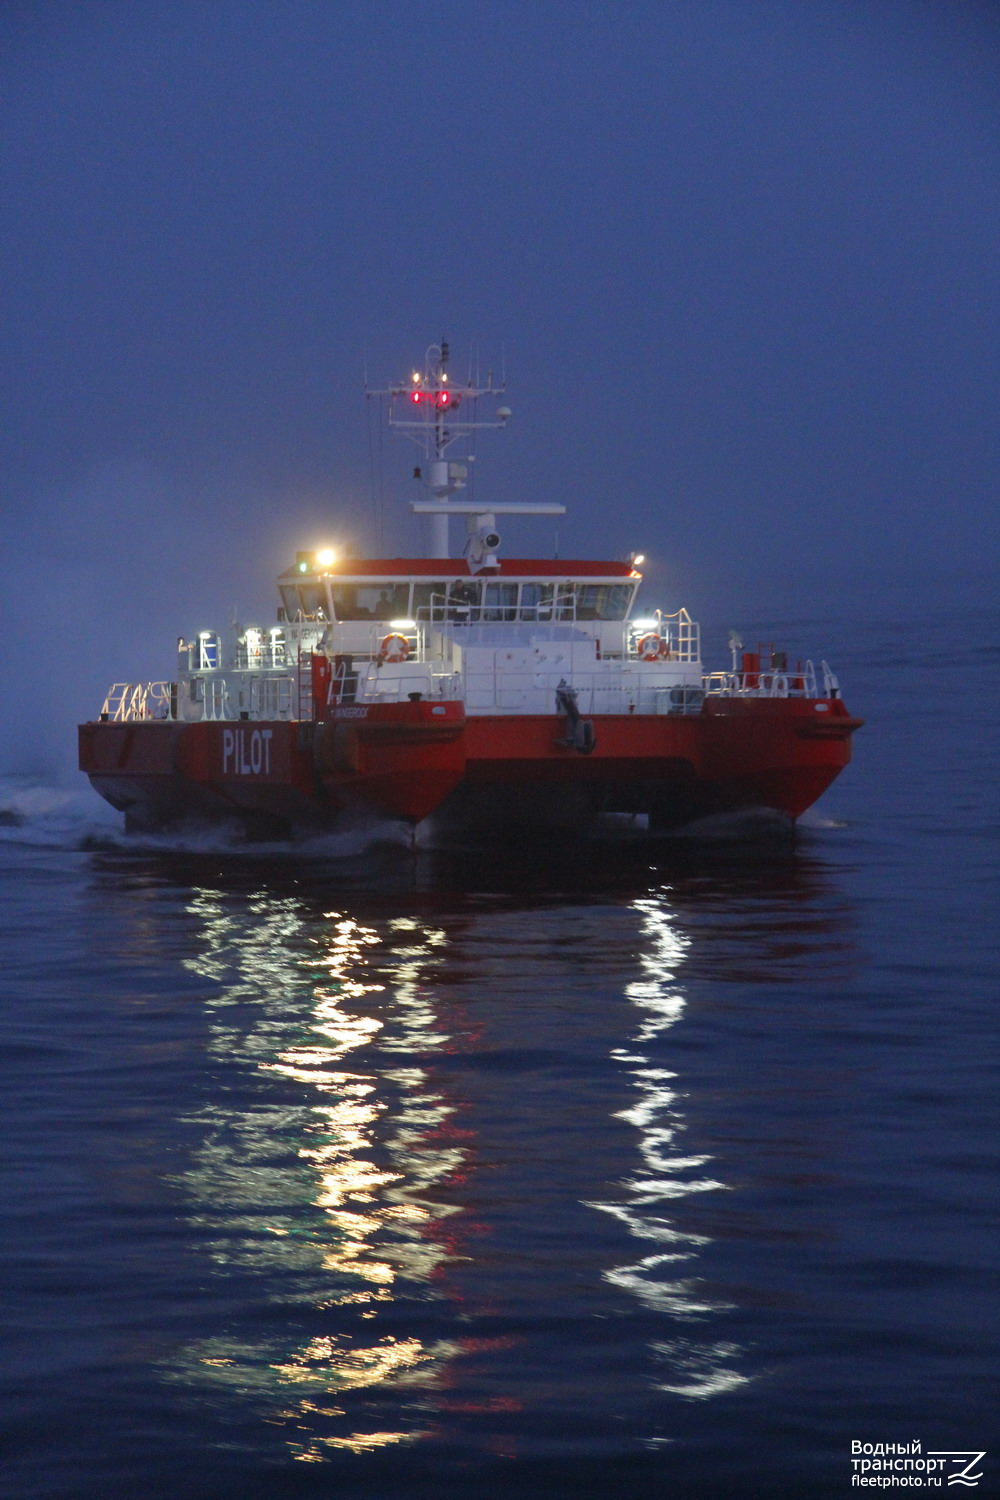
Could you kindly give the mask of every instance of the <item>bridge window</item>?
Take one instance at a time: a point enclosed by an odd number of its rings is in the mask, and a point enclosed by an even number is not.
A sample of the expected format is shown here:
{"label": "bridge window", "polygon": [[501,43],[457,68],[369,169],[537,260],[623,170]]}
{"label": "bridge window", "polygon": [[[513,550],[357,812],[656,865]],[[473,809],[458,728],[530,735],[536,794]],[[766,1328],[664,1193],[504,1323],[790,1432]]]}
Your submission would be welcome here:
{"label": "bridge window", "polygon": [[521,618],[525,620],[551,620],[553,610],[553,584],[531,583],[522,584],[521,595]]}
{"label": "bridge window", "polygon": [[302,584],[298,586],[299,606],[306,617],[315,617],[321,613],[326,616],[329,609],[329,604],[325,584]]}
{"label": "bridge window", "polygon": [[484,621],[514,621],[517,616],[518,592],[518,583],[494,583],[485,584],[482,617]]}
{"label": "bridge window", "polygon": [[631,585],[618,585],[597,584],[593,585],[578,585],[576,593],[576,619],[581,620],[622,620],[626,617],[633,590]]}
{"label": "bridge window", "polygon": [[446,618],[446,602],[451,580],[441,580],[430,582],[413,584],[413,618],[419,621],[432,621],[441,622]]}
{"label": "bridge window", "polygon": [[375,620],[385,622],[408,616],[409,584],[389,580],[365,585],[347,584],[332,585],[331,592],[337,621]]}

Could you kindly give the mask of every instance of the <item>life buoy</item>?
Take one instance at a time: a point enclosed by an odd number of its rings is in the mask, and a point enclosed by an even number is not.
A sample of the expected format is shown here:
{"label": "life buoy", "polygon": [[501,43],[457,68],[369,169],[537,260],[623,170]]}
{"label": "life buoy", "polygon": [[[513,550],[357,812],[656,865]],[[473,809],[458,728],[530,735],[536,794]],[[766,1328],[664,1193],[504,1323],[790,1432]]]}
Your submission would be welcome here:
{"label": "life buoy", "polygon": [[650,633],[640,638],[637,644],[637,652],[644,661],[653,661],[670,656],[670,646],[656,633]]}
{"label": "life buoy", "polygon": [[379,655],[379,661],[395,664],[403,663],[409,655],[410,648],[406,637],[398,633],[389,633],[382,639]]}

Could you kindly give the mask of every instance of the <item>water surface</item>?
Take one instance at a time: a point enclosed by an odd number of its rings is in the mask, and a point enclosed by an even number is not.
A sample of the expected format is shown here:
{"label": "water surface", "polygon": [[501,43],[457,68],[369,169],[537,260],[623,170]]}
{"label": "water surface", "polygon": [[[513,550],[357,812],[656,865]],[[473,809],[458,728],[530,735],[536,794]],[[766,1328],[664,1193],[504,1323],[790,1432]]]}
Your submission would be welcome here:
{"label": "water surface", "polygon": [[971,688],[997,676],[996,621],[971,609],[920,633],[889,621],[819,622],[865,727],[851,766],[791,844],[692,846],[674,841],[512,852],[336,846],[324,854],[126,841],[91,805],[42,788],[8,787],[0,876],[4,923],[0,1026],[5,1187],[2,1424],[8,1491],[22,1500],[284,1496],[842,1495],[851,1491],[851,1442],[919,1442],[927,1449],[987,1450],[979,1493],[994,1493],[996,1251],[997,697]]}

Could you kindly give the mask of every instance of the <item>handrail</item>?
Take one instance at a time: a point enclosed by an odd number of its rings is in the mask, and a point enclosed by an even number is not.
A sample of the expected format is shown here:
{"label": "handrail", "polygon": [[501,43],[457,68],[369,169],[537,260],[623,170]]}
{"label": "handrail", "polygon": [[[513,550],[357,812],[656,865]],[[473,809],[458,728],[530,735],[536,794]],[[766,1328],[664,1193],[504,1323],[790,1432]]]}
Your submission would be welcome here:
{"label": "handrail", "polygon": [[780,671],[762,670],[743,672],[718,671],[703,675],[704,688],[707,696],[765,697],[826,698],[839,696],[839,683],[825,662],[821,664],[823,669],[823,693],[818,692],[815,667],[810,659],[800,667]]}
{"label": "handrail", "polygon": [[690,663],[700,662],[700,627],[684,607],[671,614],[664,614],[658,611],[652,623],[640,623],[633,620],[628,620],[628,654],[631,659],[649,659],[647,653],[639,651],[640,642],[645,645],[651,637],[659,637],[662,659]]}
{"label": "handrail", "polygon": [[137,683],[116,683],[111,686],[102,706],[101,721],[124,722],[133,722],[150,719],[169,719],[172,715],[172,704],[175,685],[164,681]]}
{"label": "handrail", "polygon": [[561,589],[557,586],[551,598],[531,603],[519,602],[509,603],[458,600],[449,595],[432,594],[428,602],[415,607],[415,619],[430,624],[498,624],[522,623],[535,624],[581,624],[591,626],[603,624],[627,624],[621,616],[596,616],[580,614],[575,586],[571,585]]}
{"label": "handrail", "polygon": [[[575,691],[580,712],[590,714],[654,713],[659,714],[691,714],[699,712],[704,695],[700,681],[666,680],[635,662],[619,660],[605,660],[598,669],[590,671],[573,668],[567,675],[565,686]],[[548,712],[547,703],[555,684],[550,673],[542,674],[542,681],[532,672],[532,682],[511,682],[507,670],[496,660],[501,652],[493,652],[493,662],[479,670],[468,669],[463,673],[465,701],[469,712],[533,713]]]}

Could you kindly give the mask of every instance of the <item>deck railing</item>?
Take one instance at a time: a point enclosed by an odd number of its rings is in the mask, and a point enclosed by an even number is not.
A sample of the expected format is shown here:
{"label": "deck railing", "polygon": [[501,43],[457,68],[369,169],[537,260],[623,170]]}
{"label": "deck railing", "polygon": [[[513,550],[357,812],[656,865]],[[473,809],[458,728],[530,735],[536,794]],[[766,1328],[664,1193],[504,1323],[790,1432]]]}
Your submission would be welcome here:
{"label": "deck railing", "polygon": [[709,696],[772,697],[786,698],[791,697],[812,698],[837,696],[837,681],[825,662],[821,663],[825,688],[822,694],[818,693],[815,667],[810,659],[793,669],[778,671],[767,669],[739,672],[715,672],[703,676],[704,692]]}
{"label": "deck railing", "polygon": [[[662,683],[656,673],[644,669],[636,662],[619,660],[602,662],[601,669],[589,672],[573,669],[566,673],[566,685],[574,690],[579,711],[584,714],[691,714],[699,712],[704,696],[701,683]],[[512,680],[512,674],[494,659],[492,667],[465,671],[461,692],[471,715],[490,712],[535,714],[551,712],[557,686],[548,676],[539,682],[533,673],[520,673],[521,681]]]}
{"label": "deck railing", "polygon": [[136,684],[116,683],[111,686],[102,706],[101,721],[130,722],[142,720],[170,718],[175,694],[175,684],[160,681]]}
{"label": "deck railing", "polygon": [[628,653],[631,658],[648,659],[650,650],[655,650],[657,638],[660,643],[659,649],[662,658],[685,663],[700,662],[700,626],[691,617],[686,609],[682,608],[672,614],[657,613],[650,621],[628,621]]}

